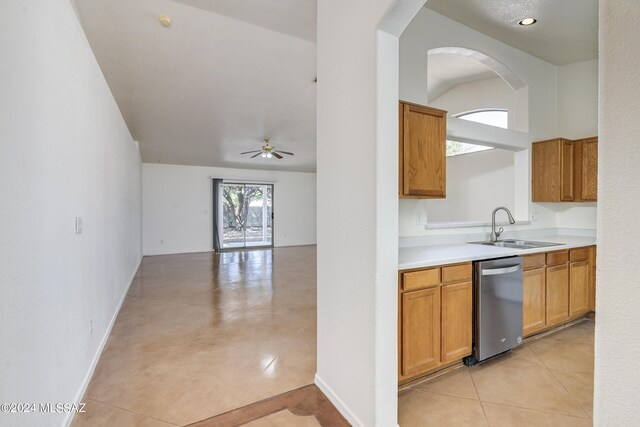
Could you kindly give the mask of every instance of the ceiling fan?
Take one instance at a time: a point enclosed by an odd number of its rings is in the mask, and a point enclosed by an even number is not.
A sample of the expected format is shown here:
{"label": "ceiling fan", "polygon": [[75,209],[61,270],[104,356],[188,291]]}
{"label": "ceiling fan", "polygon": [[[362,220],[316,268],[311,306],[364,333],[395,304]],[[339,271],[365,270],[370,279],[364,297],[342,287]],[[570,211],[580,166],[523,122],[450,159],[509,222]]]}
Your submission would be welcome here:
{"label": "ceiling fan", "polygon": [[250,157],[254,158],[261,155],[264,158],[270,158],[274,157],[278,159],[282,159],[284,157],[280,154],[293,155],[295,154],[286,151],[276,150],[275,147],[270,144],[270,138],[265,138],[261,149],[252,151],[242,152],[241,155],[247,154],[251,154],[256,153]]}

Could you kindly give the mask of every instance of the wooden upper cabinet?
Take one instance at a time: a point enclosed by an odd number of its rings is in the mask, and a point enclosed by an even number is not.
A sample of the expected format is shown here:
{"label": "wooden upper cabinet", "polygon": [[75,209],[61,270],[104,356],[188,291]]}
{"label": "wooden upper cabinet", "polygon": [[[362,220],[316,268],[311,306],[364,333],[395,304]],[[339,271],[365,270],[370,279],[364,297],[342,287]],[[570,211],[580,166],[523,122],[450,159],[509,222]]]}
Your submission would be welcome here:
{"label": "wooden upper cabinet", "polygon": [[551,140],[538,142],[534,143],[532,147],[532,198],[533,202],[550,202],[573,201],[574,195],[574,145],[573,141],[560,138]]}
{"label": "wooden upper cabinet", "polygon": [[532,147],[532,202],[597,201],[597,138],[591,138],[575,141],[560,138],[545,141],[535,142]]}
{"label": "wooden upper cabinet", "polygon": [[574,171],[575,157],[574,142],[572,141],[561,139],[561,154],[562,158],[561,165],[561,201],[574,201]]}
{"label": "wooden upper cabinet", "polygon": [[446,194],[446,111],[404,102],[401,101],[399,107],[400,116],[399,155],[399,196],[407,198],[444,198]]}
{"label": "wooden upper cabinet", "polygon": [[598,138],[589,138],[581,141],[582,145],[581,160],[581,179],[582,183],[581,190],[581,199],[585,201],[597,201],[597,187],[598,165]]}

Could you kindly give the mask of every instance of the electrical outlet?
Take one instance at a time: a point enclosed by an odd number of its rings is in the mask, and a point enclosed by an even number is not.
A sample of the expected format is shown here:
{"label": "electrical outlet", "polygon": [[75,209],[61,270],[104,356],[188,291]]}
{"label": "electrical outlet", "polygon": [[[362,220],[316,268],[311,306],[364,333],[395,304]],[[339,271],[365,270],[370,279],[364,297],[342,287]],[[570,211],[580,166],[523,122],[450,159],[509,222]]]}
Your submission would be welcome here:
{"label": "electrical outlet", "polygon": [[416,215],[416,225],[422,225],[423,223],[423,212],[417,212]]}
{"label": "electrical outlet", "polygon": [[93,322],[91,318],[90,317],[89,322],[90,334],[94,333],[93,332]]}
{"label": "electrical outlet", "polygon": [[83,230],[83,224],[82,217],[77,216],[76,218],[75,216],[75,234],[77,235],[82,234]]}
{"label": "electrical outlet", "polygon": [[533,211],[531,217],[531,221],[534,222],[538,221],[539,217],[539,213],[537,211]]}
{"label": "electrical outlet", "polygon": [[160,244],[164,244],[164,240],[161,239],[160,242]]}

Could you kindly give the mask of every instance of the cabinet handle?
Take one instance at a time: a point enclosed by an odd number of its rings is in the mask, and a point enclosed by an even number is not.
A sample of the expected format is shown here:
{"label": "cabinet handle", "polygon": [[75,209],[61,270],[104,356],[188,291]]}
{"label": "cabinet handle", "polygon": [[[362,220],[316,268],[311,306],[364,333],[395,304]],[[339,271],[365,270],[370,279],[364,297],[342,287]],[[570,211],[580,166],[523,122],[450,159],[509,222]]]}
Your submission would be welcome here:
{"label": "cabinet handle", "polygon": [[522,266],[519,264],[515,265],[501,268],[487,269],[482,269],[481,273],[482,273],[483,276],[494,275],[498,275],[511,273],[520,270]]}

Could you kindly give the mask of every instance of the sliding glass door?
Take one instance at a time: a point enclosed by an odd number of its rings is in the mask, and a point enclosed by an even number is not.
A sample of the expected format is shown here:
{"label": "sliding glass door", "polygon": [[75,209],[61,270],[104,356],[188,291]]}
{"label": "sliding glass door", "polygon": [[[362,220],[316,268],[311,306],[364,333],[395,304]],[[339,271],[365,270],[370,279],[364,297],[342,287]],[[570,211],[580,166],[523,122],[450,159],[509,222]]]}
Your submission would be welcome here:
{"label": "sliding glass door", "polygon": [[222,228],[222,248],[273,247],[273,185],[263,184],[223,183],[218,194],[221,199],[218,204],[222,209],[222,220],[218,223]]}

